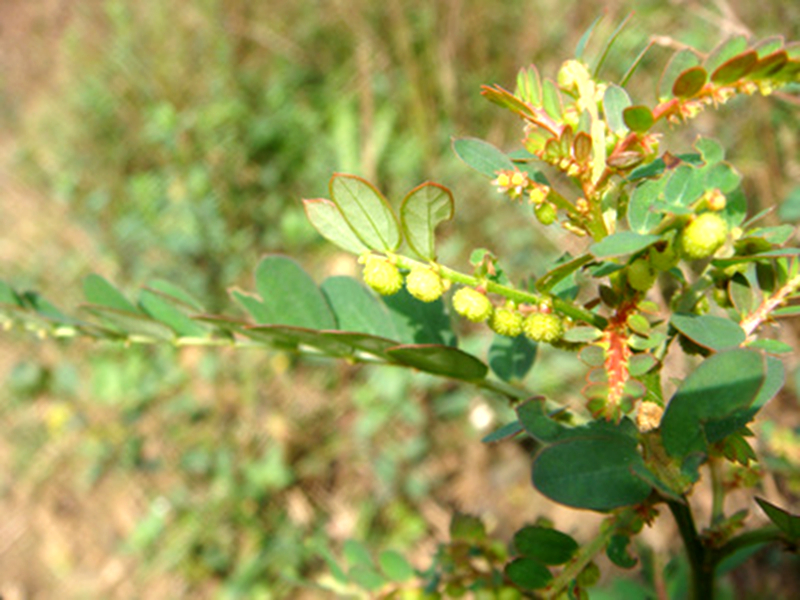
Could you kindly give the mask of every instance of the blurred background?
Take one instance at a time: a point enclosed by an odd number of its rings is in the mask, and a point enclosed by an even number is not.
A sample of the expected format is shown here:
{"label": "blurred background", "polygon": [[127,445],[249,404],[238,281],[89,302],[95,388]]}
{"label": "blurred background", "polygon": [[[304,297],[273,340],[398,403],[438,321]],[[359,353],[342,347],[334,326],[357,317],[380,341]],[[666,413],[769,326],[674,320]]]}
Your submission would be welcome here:
{"label": "blurred background", "polygon": [[[522,136],[517,119],[481,99],[479,85],[498,83],[513,90],[517,68],[532,63],[552,77],[596,16],[606,15],[594,34],[595,49],[632,8],[637,12],[610,54],[604,77],[617,80],[653,34],[658,40],[633,79],[634,98],[648,101],[669,54],[686,43],[706,52],[733,33],[800,39],[800,4],[775,0],[753,2],[514,0],[494,4],[479,0],[250,2],[246,0],[0,0],[0,276],[19,289],[35,289],[70,312],[80,303],[82,277],[96,271],[133,296],[149,279],[170,279],[202,299],[209,311],[240,314],[226,294],[232,285],[252,290],[251,273],[263,253],[294,255],[318,281],[332,273],[356,274],[355,260],[325,243],[306,222],[300,198],[325,197],[332,172],[354,172],[375,182],[394,201],[426,179],[449,185],[457,200],[457,219],[443,230],[442,261],[465,270],[471,249],[489,247],[516,278],[536,272],[540,262],[561,253],[559,232],[543,232],[520,205],[498,207],[495,191],[453,157],[451,137],[478,136],[511,150]],[[471,388],[404,371],[301,360],[278,353],[43,342],[19,331],[0,332],[0,594],[4,600],[155,598],[324,598],[312,585],[327,568],[321,556],[356,538],[376,550],[401,549],[419,569],[426,567],[455,510],[477,513],[501,539],[542,514],[559,518],[530,488],[527,449],[511,443],[486,448],[479,439],[507,417],[502,403]],[[718,137],[743,175],[751,206],[757,210],[799,195],[798,96],[742,99],[697,120],[675,137],[678,149],[688,149],[699,132]],[[763,423],[766,464],[778,474],[766,482],[790,499],[800,496],[800,428],[792,363],[788,392],[772,405],[777,418]],[[536,392],[571,398],[583,372],[571,356],[543,351],[526,383]],[[738,574],[755,591],[775,588],[762,563],[759,577]],[[485,331],[463,331],[468,346],[486,348]],[[664,536],[650,543],[668,551]]]}

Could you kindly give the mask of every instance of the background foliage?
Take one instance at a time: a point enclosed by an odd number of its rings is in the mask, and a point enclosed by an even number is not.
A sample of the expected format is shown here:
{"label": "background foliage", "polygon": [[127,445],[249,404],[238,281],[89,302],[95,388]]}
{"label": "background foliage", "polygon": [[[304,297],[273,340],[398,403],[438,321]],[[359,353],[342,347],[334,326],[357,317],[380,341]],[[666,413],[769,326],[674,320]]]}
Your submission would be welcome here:
{"label": "background foliage", "polygon": [[[94,270],[130,290],[156,278],[181,283],[213,309],[230,305],[225,290],[234,284],[251,287],[250,272],[264,252],[289,252],[317,275],[353,272],[355,264],[323,244],[306,222],[299,198],[323,196],[331,171],[358,172],[395,197],[431,177],[455,190],[459,209],[440,252],[444,261],[466,263],[469,250],[480,245],[529,268],[532,245],[543,258],[560,253],[562,240],[512,228],[522,207],[497,210],[482,181],[458,163],[449,148],[451,136],[478,134],[502,147],[517,142],[516,122],[483,102],[478,93],[480,83],[511,84],[519,65],[529,60],[552,73],[602,7],[573,2],[508,2],[496,6],[477,1],[358,3],[251,3],[240,0],[154,1],[95,0],[77,5],[57,0],[37,7],[13,1],[0,8],[9,23],[2,82],[3,232],[0,251],[3,278],[35,288],[67,305],[78,301],[83,276]],[[542,515],[529,484],[524,447],[484,448],[477,442],[491,421],[504,422],[503,406],[471,389],[391,370],[314,364],[278,354],[40,344],[11,331],[0,348],[0,371],[5,381],[0,410],[6,433],[0,443],[3,526],[0,571],[18,574],[0,587],[7,597],[69,597],[319,597],[302,586],[327,570],[321,556],[354,537],[377,549],[412,548],[420,567],[446,534],[451,508],[480,513],[504,535]],[[750,198],[764,207],[792,198],[783,213],[798,219],[798,108],[786,100],[751,99],[747,112],[732,106],[696,121],[684,142],[712,128],[745,175]],[[729,34],[748,29],[760,37],[777,32],[800,39],[800,16],[790,3],[636,3],[636,26],[623,35],[613,52],[635,54],[645,41],[642,30],[664,35],[640,69],[642,73],[682,42],[707,50]],[[800,423],[796,399],[787,396],[772,406],[782,419],[763,422],[765,463],[778,474],[770,484],[791,499],[800,494],[797,472]],[[571,386],[577,368],[568,355],[542,353],[531,377],[543,393]],[[765,594],[787,582],[743,575],[744,584]],[[610,15],[599,27],[610,29],[630,7],[603,3]],[[667,563],[668,538],[654,539],[653,564]],[[488,341],[477,335],[468,342],[478,348]]]}

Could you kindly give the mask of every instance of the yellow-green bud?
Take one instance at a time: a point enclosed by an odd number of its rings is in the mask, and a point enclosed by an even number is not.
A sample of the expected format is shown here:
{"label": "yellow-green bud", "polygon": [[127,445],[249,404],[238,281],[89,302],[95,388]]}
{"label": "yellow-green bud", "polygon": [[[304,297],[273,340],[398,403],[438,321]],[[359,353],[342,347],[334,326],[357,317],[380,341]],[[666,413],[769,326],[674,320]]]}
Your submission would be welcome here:
{"label": "yellow-green bud", "polygon": [[575,59],[571,59],[562,64],[557,76],[558,83],[562,88],[571,92],[577,91],[581,85],[591,80],[591,75],[587,67],[581,62]]}
{"label": "yellow-green bud", "polygon": [[697,260],[711,257],[724,243],[728,233],[728,225],[720,215],[710,212],[706,212],[696,217],[683,231],[681,237],[681,251],[684,257],[691,260]]}
{"label": "yellow-green bud", "polygon": [[558,315],[550,313],[533,313],[525,318],[523,325],[525,335],[533,341],[538,342],[552,343],[556,342],[562,338],[564,334],[564,326],[562,320]]}
{"label": "yellow-green bud", "polygon": [[678,262],[679,258],[672,243],[668,243],[660,252],[657,247],[659,245],[652,246],[649,253],[650,259],[650,263],[654,269],[661,271],[667,271],[676,266]]}
{"label": "yellow-green bud", "polygon": [[534,211],[537,218],[542,225],[549,225],[556,221],[557,213],[553,205],[547,202],[543,202],[538,206],[536,207]]}
{"label": "yellow-green bud", "polygon": [[402,276],[396,266],[384,257],[373,255],[368,255],[364,261],[363,278],[365,283],[381,295],[391,295],[397,292],[401,289],[403,282]]}
{"label": "yellow-green bud", "polygon": [[656,272],[652,267],[650,263],[647,259],[639,258],[629,265],[627,272],[627,279],[630,287],[637,291],[645,292],[651,288],[655,282],[656,278]]}
{"label": "yellow-green bud", "polygon": [[444,291],[444,286],[441,277],[432,268],[421,266],[412,269],[406,278],[406,287],[408,292],[416,298],[424,302],[432,302],[441,297]]}
{"label": "yellow-green bud", "polygon": [[489,321],[489,327],[495,332],[501,335],[511,337],[515,337],[521,334],[523,329],[523,316],[515,310],[508,308],[498,308],[493,313]]}
{"label": "yellow-green bud", "polygon": [[492,312],[492,304],[486,295],[472,288],[464,287],[456,291],[452,299],[453,306],[456,312],[469,320],[477,323],[482,322],[489,318]]}

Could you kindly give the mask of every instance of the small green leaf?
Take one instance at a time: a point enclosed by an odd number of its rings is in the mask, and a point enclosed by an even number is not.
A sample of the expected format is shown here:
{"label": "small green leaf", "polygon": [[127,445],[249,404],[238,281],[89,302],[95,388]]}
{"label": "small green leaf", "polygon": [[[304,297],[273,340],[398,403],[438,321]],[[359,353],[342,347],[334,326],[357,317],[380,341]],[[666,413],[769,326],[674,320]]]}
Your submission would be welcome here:
{"label": "small green leaf", "polygon": [[602,240],[590,246],[589,250],[596,258],[604,258],[622,256],[641,251],[654,243],[661,238],[657,235],[647,235],[641,234],[631,231],[624,231],[607,236]]}
{"label": "small green leaf", "polygon": [[496,335],[488,353],[489,364],[492,369],[502,380],[507,382],[522,381],[533,366],[537,350],[537,345],[521,335],[514,338]]}
{"label": "small green leaf", "polygon": [[[586,254],[559,264],[536,281],[535,286],[540,293],[545,293],[549,292],[560,282],[585,265],[593,260],[592,255]],[[570,255],[563,255],[567,257]]]}
{"label": "small green leaf", "polygon": [[706,70],[701,66],[695,66],[684,71],[678,76],[673,85],[672,90],[673,95],[680,98],[691,98],[703,89],[708,77]]}
{"label": "small green leaf", "polygon": [[658,198],[662,191],[666,182],[666,177],[653,180],[646,180],[639,184],[633,191],[628,203],[627,217],[630,229],[636,233],[645,234],[661,222],[663,216],[655,212],[651,208]]}
{"label": "small green leaf", "polygon": [[741,317],[748,315],[755,307],[755,296],[751,288],[750,283],[741,273],[736,273],[729,283],[728,289],[730,297],[733,303],[734,307]]}
{"label": "small green leaf", "polygon": [[335,343],[337,347],[347,347],[358,350],[381,357],[388,361],[390,359],[387,350],[398,345],[398,341],[377,336],[366,334],[347,331],[327,331],[323,332],[318,332],[320,336]]}
{"label": "small green leaf", "polygon": [[672,171],[665,185],[663,192],[663,198],[667,203],[685,207],[687,207],[700,198],[706,188],[704,182],[702,172],[688,165],[681,165]]}
{"label": "small green leaf", "polygon": [[698,137],[693,145],[700,153],[704,162],[708,166],[721,162],[725,156],[724,150],[721,144],[717,141],[710,138]]}
{"label": "small green leaf", "polygon": [[343,276],[336,276],[326,279],[321,286],[321,290],[336,317],[337,329],[349,332],[358,332],[393,339],[397,338],[397,332],[386,308],[379,300],[354,278]]}
{"label": "small green leaf", "polygon": [[324,296],[309,275],[292,259],[279,255],[268,255],[262,259],[255,271],[255,283],[262,305],[260,313],[254,316],[259,323],[286,325],[316,329],[334,329],[336,325],[333,314]]}
{"label": "small green leaf", "polygon": [[506,170],[514,170],[514,165],[507,155],[491,144],[476,138],[461,138],[453,141],[453,148],[457,156],[466,164],[478,172],[492,179],[496,177],[497,171]]}
{"label": "small green leaf", "polygon": [[524,557],[515,559],[505,567],[505,574],[511,582],[523,589],[530,590],[545,588],[553,578],[549,570],[539,562],[533,559]]}
{"label": "small green leaf", "polygon": [[671,93],[677,80],[682,73],[700,64],[700,60],[697,54],[689,48],[680,50],[673,55],[665,68],[658,85],[657,96],[661,101],[671,98]]}
{"label": "small green leaf", "polygon": [[312,329],[283,325],[259,325],[246,327],[240,332],[253,339],[281,349],[296,350],[298,346],[303,345],[315,348],[325,354],[334,357],[350,357],[353,353],[353,347],[347,339],[330,336],[325,333]]}
{"label": "small green leaf", "polygon": [[641,105],[630,106],[624,109],[622,114],[625,125],[631,130],[638,133],[646,133],[652,127],[655,122],[652,112],[647,106]]}
{"label": "small green leaf", "polygon": [[359,586],[370,592],[376,591],[385,585],[386,581],[373,567],[359,565],[352,568],[348,573],[348,578]]}
{"label": "small green leaf", "polygon": [[514,546],[520,555],[534,559],[546,565],[561,565],[570,560],[578,548],[578,544],[571,536],[551,528],[536,526],[528,526],[514,533]]}
{"label": "small green leaf", "polygon": [[639,353],[634,355],[630,358],[628,368],[630,376],[637,377],[643,376],[659,363],[651,354],[645,353]]}
{"label": "small green leaf", "polygon": [[329,186],[331,198],[353,231],[369,248],[383,252],[390,252],[397,249],[401,241],[401,236],[398,221],[385,197],[373,186],[365,180],[356,176],[336,173],[331,179]]}
{"label": "small green leaf", "polygon": [[718,353],[701,363],[699,367],[686,378],[668,404],[661,423],[661,430],[664,447],[671,456],[684,457],[692,453],[706,453],[708,441],[705,436],[705,429],[711,421],[720,421],[752,405],[765,381],[767,373],[766,363],[762,355],[755,351],[737,348]]}
{"label": "small green leaf", "polygon": [[541,105],[541,84],[539,74],[535,66],[532,65],[526,69],[522,68],[518,73],[517,78],[517,86],[514,94],[524,101],[536,106]]}
{"label": "small green leaf", "polygon": [[603,18],[602,14],[596,18],[582,35],[577,44],[575,54],[576,59],[582,60],[585,49],[590,39],[592,34],[596,27]]}
{"label": "small green leaf", "polygon": [[597,328],[589,326],[579,326],[577,327],[573,327],[567,330],[564,335],[563,340],[572,343],[587,343],[592,342],[598,339],[602,336],[602,332]]}
{"label": "small green leaf", "polygon": [[83,305],[82,310],[99,317],[102,321],[126,335],[136,335],[166,341],[174,338],[174,333],[166,326],[139,312],[132,312],[115,309],[105,306]]}
{"label": "small green leaf", "polygon": [[488,367],[477,358],[453,347],[433,344],[418,344],[397,346],[388,350],[387,354],[396,362],[438,375],[460,380],[473,381],[484,379],[488,371]]}
{"label": "small green leaf", "polygon": [[712,350],[718,351],[739,346],[745,341],[746,335],[740,326],[729,319],[710,315],[674,314],[669,322],[684,335],[699,345]]}
{"label": "small green leaf", "polygon": [[739,80],[749,73],[756,64],[758,60],[758,56],[755,51],[751,50],[730,58],[713,71],[711,75],[711,81],[718,85],[728,85]]}
{"label": "small green leaf", "polygon": [[748,348],[759,350],[762,350],[770,354],[788,354],[793,352],[794,350],[792,346],[778,340],[768,339],[757,339],[747,345]]}
{"label": "small green leaf", "polygon": [[518,406],[516,410],[518,415],[519,421],[527,433],[539,441],[547,443],[556,441],[565,435],[568,428],[562,424],[550,418],[545,411],[545,404],[543,398],[535,398]]}
{"label": "small green leaf", "polygon": [[748,72],[748,79],[755,80],[770,78],[776,74],[789,62],[789,58],[785,50],[781,50],[759,59],[755,66]]}
{"label": "small green leaf", "polygon": [[349,567],[364,566],[372,566],[373,562],[369,552],[364,544],[356,540],[348,539],[343,543],[343,555]]}
{"label": "small green leaf", "polygon": [[427,260],[435,260],[436,256],[435,247],[435,230],[438,225],[452,218],[454,213],[454,202],[450,190],[438,184],[429,182],[420,185],[407,194],[401,205],[400,214],[401,224],[406,241],[411,249],[421,258]]}
{"label": "small green leaf", "polygon": [[638,560],[630,555],[628,551],[628,547],[631,541],[629,536],[621,535],[613,535],[606,548],[606,553],[608,557],[613,563],[619,567],[627,569],[633,568],[637,564]]}
{"label": "small green leaf", "polygon": [[755,500],[764,511],[770,520],[782,531],[786,534],[789,539],[793,541],[800,540],[800,515],[794,515],[783,509],[760,498],[756,497]]}
{"label": "small green leaf", "polygon": [[636,440],[627,436],[598,434],[591,437],[575,438],[553,444],[540,452],[534,461],[532,477],[534,486],[547,497],[566,506],[602,511],[640,503],[646,499],[651,489],[649,485],[634,475],[631,469],[636,465],[644,466],[642,458],[638,452]]}
{"label": "small green leaf", "polygon": [[147,286],[150,289],[180,304],[187,310],[195,312],[200,312],[204,310],[202,304],[193,296],[178,286],[168,281],[158,279],[148,281]]}
{"label": "small green leaf", "polygon": [[370,249],[359,238],[347,222],[342,214],[334,203],[326,199],[308,199],[303,201],[306,214],[313,227],[326,239],[335,245],[348,252],[359,255],[366,253]]}
{"label": "small green leaf", "polygon": [[18,296],[14,289],[10,286],[4,281],[0,279],[0,304],[4,304],[12,306],[20,306],[20,301]]}
{"label": "small green leaf", "polygon": [[178,335],[184,337],[204,337],[207,333],[206,329],[191,319],[166,298],[148,290],[144,290],[141,294],[139,300],[139,304],[143,311],[154,319],[163,323],[172,329]]}
{"label": "small green leaf", "polygon": [[91,274],[84,279],[84,294],[88,303],[111,308],[132,313],[138,313],[139,311],[128,299],[105,279],[97,274]]}
{"label": "small green leaf", "polygon": [[514,421],[503,426],[482,438],[481,443],[493,443],[503,441],[515,437],[524,431],[520,421]]}
{"label": "small green leaf", "polygon": [[379,556],[379,565],[384,574],[391,580],[397,582],[403,582],[411,579],[414,575],[414,569],[402,555],[394,551],[389,550],[382,552]]}
{"label": "small green leaf", "polygon": [[549,79],[545,79],[543,83],[543,107],[550,117],[557,121],[561,121],[563,111],[560,91],[555,83]]}
{"label": "small green leaf", "polygon": [[726,163],[722,162],[712,166],[706,170],[705,185],[705,189],[719,189],[724,195],[734,191],[740,185],[742,178],[740,174],[731,166]]}

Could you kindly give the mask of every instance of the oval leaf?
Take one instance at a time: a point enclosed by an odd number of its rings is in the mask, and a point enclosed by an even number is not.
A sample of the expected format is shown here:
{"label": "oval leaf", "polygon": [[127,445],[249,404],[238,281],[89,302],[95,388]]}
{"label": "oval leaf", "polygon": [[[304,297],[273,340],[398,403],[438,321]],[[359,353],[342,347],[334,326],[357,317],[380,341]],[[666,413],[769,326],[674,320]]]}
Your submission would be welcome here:
{"label": "oval leaf", "polygon": [[253,315],[259,323],[266,324],[286,325],[316,329],[334,329],[336,325],[331,309],[322,293],[308,274],[293,260],[287,257],[278,255],[271,255],[263,258],[257,267],[255,273],[256,290],[261,298],[262,311]]}
{"label": "oval leaf", "polygon": [[711,75],[711,81],[718,85],[727,85],[737,81],[749,73],[759,60],[756,51],[750,50],[729,59],[717,68]]}
{"label": "oval leaf", "polygon": [[414,575],[414,570],[405,558],[395,551],[384,551],[379,556],[379,565],[384,574],[392,581],[401,582],[411,579]]}
{"label": "oval leaf", "polygon": [[623,120],[626,126],[633,131],[639,133],[645,133],[652,127],[655,121],[652,113],[648,106],[638,105],[626,107],[623,111]]}
{"label": "oval leaf", "polygon": [[603,100],[603,108],[606,121],[609,128],[614,134],[621,135],[626,133],[628,129],[623,119],[623,111],[632,104],[631,100],[626,91],[622,88],[611,83],[606,90]]}
{"label": "oval leaf", "polygon": [[494,178],[499,170],[514,170],[514,165],[507,155],[491,144],[476,138],[461,138],[453,141],[453,148],[457,156],[470,167],[487,177]]}
{"label": "oval leaf", "polygon": [[604,258],[620,256],[634,253],[644,249],[660,239],[658,235],[647,235],[629,231],[624,231],[607,236],[607,237],[589,247],[589,251],[597,258]]}
{"label": "oval leaf", "polygon": [[702,347],[717,351],[740,346],[746,339],[745,333],[738,324],[726,318],[709,315],[700,316],[692,314],[674,314],[669,322],[684,335]]}
{"label": "oval leaf", "polygon": [[483,379],[488,371],[488,367],[477,358],[453,347],[433,344],[411,345],[397,346],[388,350],[387,354],[397,362],[434,374],[462,380],[473,381]]}
{"label": "oval leaf", "polygon": [[680,98],[690,98],[702,90],[708,78],[706,70],[701,66],[695,66],[683,72],[678,76],[673,85],[672,90],[673,95]]}
{"label": "oval leaf", "polygon": [[509,563],[505,568],[505,574],[513,583],[521,588],[529,590],[545,588],[553,578],[549,570],[538,561],[528,558],[518,558]]}
{"label": "oval leaf", "polygon": [[90,304],[109,307],[117,310],[138,313],[139,311],[128,299],[105,279],[99,275],[95,274],[91,274],[84,279],[83,289],[85,297]]}
{"label": "oval leaf", "polygon": [[669,454],[676,457],[683,457],[691,453],[705,453],[708,443],[704,431],[704,425],[711,420],[721,420],[739,410],[748,408],[758,396],[766,377],[766,367],[764,358],[760,353],[745,349],[733,349],[713,355],[688,376],[668,404],[661,423],[661,429],[664,446]]}
{"label": "oval leaf", "polygon": [[551,528],[536,526],[527,526],[517,532],[514,536],[514,546],[519,554],[536,560],[546,565],[560,565],[569,561],[579,546],[571,536]]}
{"label": "oval leaf", "polygon": [[386,307],[371,293],[361,284],[353,278],[345,276],[334,276],[326,279],[321,285],[321,290],[336,317],[337,328],[343,331],[364,333],[389,338],[396,338],[397,334]]}
{"label": "oval leaf", "polygon": [[303,201],[306,214],[313,227],[326,239],[335,245],[348,252],[359,255],[366,253],[369,249],[354,232],[334,203],[326,199],[309,199]]}
{"label": "oval leaf", "polygon": [[735,56],[746,51],[748,43],[747,38],[743,35],[738,35],[727,39],[720,44],[709,54],[704,63],[705,68],[709,72],[713,72],[724,63]]}
{"label": "oval leaf", "polygon": [[435,229],[439,224],[452,218],[454,213],[454,203],[452,194],[448,188],[435,183],[427,182],[413,189],[403,200],[400,210],[400,217],[403,233],[410,248],[421,258],[432,261],[436,259],[435,246]]}
{"label": "oval leaf", "polygon": [[682,49],[673,55],[665,68],[658,85],[657,96],[662,100],[668,99],[676,81],[683,72],[700,64],[700,60],[697,54],[693,51],[689,49]]}
{"label": "oval leaf", "polygon": [[354,175],[336,174],[331,178],[329,186],[331,197],[346,221],[359,238],[371,249],[386,252],[395,251],[400,244],[401,238],[397,219],[385,197],[373,186],[365,180]]}
{"label": "oval leaf", "polygon": [[642,502],[648,497],[651,487],[632,473],[633,466],[644,468],[644,463],[638,452],[635,440],[621,435],[611,436],[599,436],[593,437],[575,438],[554,444],[540,452],[534,463],[532,477],[535,488],[552,500],[571,507],[605,511]]}
{"label": "oval leaf", "polygon": [[520,381],[527,375],[534,363],[538,346],[523,336],[513,338],[497,335],[494,339],[489,351],[489,364],[492,369],[502,380],[507,382]]}
{"label": "oval leaf", "polygon": [[148,290],[144,290],[139,299],[139,304],[144,312],[154,319],[163,323],[172,329],[177,335],[187,337],[203,337],[206,333],[206,329],[191,319],[171,302],[162,296]]}

